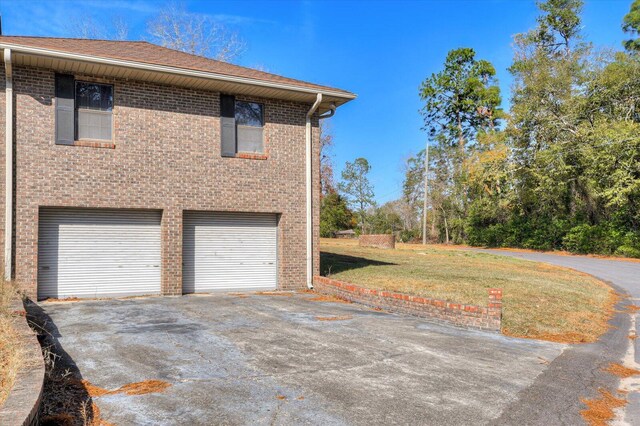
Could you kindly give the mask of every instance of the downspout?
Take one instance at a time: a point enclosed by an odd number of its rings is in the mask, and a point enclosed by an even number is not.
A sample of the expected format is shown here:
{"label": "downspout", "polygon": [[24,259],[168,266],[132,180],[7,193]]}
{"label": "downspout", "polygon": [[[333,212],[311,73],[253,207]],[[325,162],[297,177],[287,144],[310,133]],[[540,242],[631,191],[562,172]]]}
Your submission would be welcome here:
{"label": "downspout", "polygon": [[322,94],[318,93],[315,102],[307,113],[306,118],[306,150],[306,237],[306,247],[307,287],[313,289],[313,256],[312,239],[313,225],[312,202],[312,133],[311,118],[319,106],[322,100]]}
{"label": "downspout", "polygon": [[[323,95],[319,92],[315,102],[307,113],[306,118],[306,209],[306,247],[307,287],[313,289],[313,224],[312,201],[312,133],[311,118],[318,108],[322,101]],[[336,106],[331,103],[329,112],[319,116],[319,119],[329,118],[335,114]]]}
{"label": "downspout", "polygon": [[4,250],[4,274],[5,280],[10,281],[12,278],[12,251],[13,229],[13,98],[12,75],[11,49],[4,49],[4,56],[6,83],[5,90],[5,110],[6,114],[5,121],[6,126],[5,133],[5,157],[6,161],[5,168],[5,227],[4,240],[5,245]]}

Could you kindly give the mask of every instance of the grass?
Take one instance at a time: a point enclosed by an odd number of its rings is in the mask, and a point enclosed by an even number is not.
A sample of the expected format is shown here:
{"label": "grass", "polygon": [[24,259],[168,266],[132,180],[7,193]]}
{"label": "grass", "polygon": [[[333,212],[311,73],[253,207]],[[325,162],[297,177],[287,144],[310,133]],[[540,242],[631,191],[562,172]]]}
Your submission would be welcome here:
{"label": "grass", "polygon": [[16,321],[24,321],[24,317],[16,316],[12,311],[11,302],[19,297],[13,286],[0,279],[0,407],[4,403],[14,383],[16,377],[23,364],[23,355],[24,351],[21,340],[15,330],[15,325]]}
{"label": "grass", "polygon": [[447,247],[398,244],[396,250],[386,250],[358,247],[356,240],[321,239],[321,274],[370,288],[389,290],[467,304],[486,306],[488,299],[487,288],[503,288],[503,334],[514,336],[570,343],[593,342],[608,329],[607,323],[612,313],[617,296],[609,286],[589,275],[557,266]]}

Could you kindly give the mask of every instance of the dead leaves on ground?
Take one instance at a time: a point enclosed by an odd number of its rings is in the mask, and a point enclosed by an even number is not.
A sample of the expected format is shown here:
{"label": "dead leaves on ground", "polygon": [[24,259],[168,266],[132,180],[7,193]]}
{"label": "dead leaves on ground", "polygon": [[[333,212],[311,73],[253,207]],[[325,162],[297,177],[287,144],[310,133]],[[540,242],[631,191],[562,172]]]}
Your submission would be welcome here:
{"label": "dead leaves on ground", "polygon": [[627,403],[626,399],[616,397],[608,391],[603,388],[599,389],[600,397],[592,399],[584,399],[580,400],[587,406],[587,409],[581,411],[580,413],[586,423],[592,426],[606,426],[610,420],[614,419],[614,409],[625,406]]}
{"label": "dead leaves on ground", "polygon": [[162,392],[171,385],[165,381],[157,380],[146,380],[141,382],[137,382],[124,385],[114,390],[108,390],[94,385],[84,379],[80,381],[86,390],[90,397],[99,397],[107,395],[121,394],[125,394],[130,396],[135,395],[142,395],[151,393]]}

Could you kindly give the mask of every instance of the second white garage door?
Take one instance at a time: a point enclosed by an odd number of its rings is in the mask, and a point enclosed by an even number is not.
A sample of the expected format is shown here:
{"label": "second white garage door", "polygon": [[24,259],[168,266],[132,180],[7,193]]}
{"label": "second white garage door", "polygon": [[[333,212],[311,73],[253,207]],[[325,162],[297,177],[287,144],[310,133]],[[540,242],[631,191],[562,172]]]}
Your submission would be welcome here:
{"label": "second white garage door", "polygon": [[183,267],[183,293],[243,290],[274,290],[277,285],[277,219],[275,214],[222,213],[201,212],[184,212]]}

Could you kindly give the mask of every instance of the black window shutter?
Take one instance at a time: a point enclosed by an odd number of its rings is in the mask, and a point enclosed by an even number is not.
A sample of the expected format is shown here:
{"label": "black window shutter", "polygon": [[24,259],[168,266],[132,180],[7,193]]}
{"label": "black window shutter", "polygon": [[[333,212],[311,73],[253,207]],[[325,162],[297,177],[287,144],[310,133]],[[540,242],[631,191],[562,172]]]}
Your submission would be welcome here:
{"label": "black window shutter", "polygon": [[223,156],[235,156],[236,152],[236,134],[235,111],[235,97],[228,95],[220,95],[221,119],[221,150]]}
{"label": "black window shutter", "polygon": [[56,144],[70,145],[74,143],[75,133],[74,88],[74,76],[70,75],[56,74],[55,79],[55,94],[56,98],[55,107],[55,132]]}

